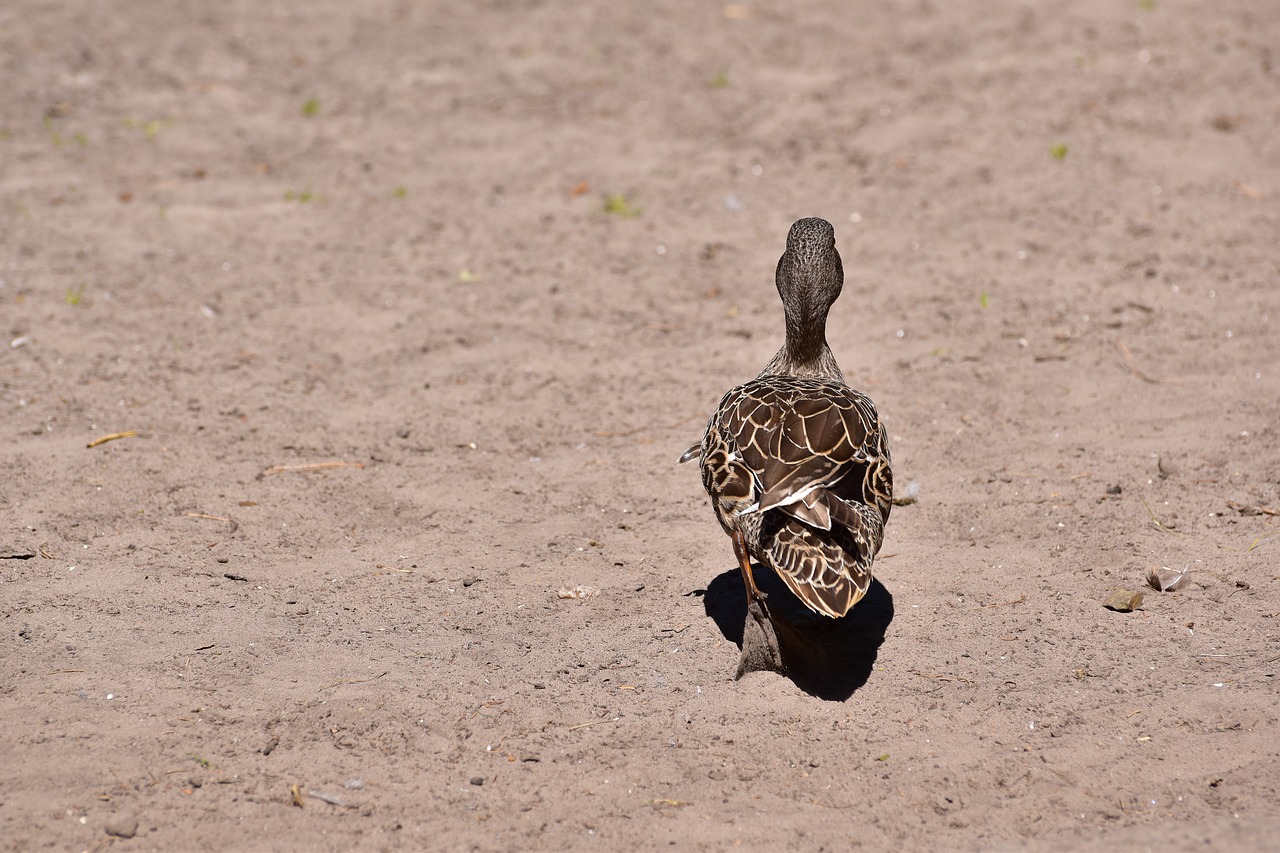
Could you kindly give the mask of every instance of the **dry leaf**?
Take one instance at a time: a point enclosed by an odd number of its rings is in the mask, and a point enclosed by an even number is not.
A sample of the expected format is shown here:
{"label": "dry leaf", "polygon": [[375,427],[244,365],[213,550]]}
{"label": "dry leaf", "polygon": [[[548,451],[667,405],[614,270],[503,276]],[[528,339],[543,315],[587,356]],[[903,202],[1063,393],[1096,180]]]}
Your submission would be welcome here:
{"label": "dry leaf", "polygon": [[1143,601],[1144,596],[1142,592],[1123,589],[1117,589],[1106,598],[1103,603],[1106,608],[1120,612],[1130,612],[1140,607]]}

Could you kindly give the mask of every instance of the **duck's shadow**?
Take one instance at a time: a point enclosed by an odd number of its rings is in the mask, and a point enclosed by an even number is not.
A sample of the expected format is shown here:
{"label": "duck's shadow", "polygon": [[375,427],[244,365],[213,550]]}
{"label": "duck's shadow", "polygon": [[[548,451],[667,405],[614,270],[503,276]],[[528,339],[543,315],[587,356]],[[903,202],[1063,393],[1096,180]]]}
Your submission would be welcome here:
{"label": "duck's shadow", "polygon": [[[768,597],[768,606],[775,619],[783,622],[778,631],[788,677],[801,689],[821,699],[844,701],[867,682],[894,613],[892,594],[877,580],[873,580],[864,598],[842,619],[833,619],[815,614],[802,604],[770,569],[754,564],[753,573],[757,584]],[[747,608],[745,589],[740,571],[736,567],[714,578],[703,595],[704,608],[726,638],[741,647]]]}

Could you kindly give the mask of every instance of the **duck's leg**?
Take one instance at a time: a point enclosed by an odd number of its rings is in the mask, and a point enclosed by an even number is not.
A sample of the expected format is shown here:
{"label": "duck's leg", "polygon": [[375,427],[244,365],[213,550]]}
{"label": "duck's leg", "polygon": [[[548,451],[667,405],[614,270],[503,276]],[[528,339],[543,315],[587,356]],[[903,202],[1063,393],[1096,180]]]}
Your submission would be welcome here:
{"label": "duck's leg", "polygon": [[748,672],[761,671],[784,672],[780,647],[772,618],[765,603],[766,596],[755,584],[745,537],[741,531],[735,530],[732,536],[735,553],[739,561],[747,593],[747,612],[744,624],[742,648],[736,678],[740,678]]}
{"label": "duck's leg", "polygon": [[749,552],[744,533],[740,529],[733,532],[732,538],[735,554],[739,562],[747,591],[748,601],[755,600],[762,603],[767,599],[767,595],[758,589],[754,581]]}

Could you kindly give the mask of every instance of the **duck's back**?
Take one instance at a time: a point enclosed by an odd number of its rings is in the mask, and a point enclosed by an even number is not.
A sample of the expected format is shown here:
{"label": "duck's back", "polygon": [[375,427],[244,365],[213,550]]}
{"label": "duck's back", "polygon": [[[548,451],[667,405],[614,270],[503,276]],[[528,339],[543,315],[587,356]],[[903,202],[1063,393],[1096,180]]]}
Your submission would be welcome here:
{"label": "duck's back", "polygon": [[728,532],[741,529],[753,558],[770,566],[812,610],[835,617],[844,615],[864,594],[870,582],[872,561],[879,549],[892,504],[892,478],[885,432],[871,399],[836,379],[765,375],[728,391],[710,420],[701,447],[702,477],[720,522]]}

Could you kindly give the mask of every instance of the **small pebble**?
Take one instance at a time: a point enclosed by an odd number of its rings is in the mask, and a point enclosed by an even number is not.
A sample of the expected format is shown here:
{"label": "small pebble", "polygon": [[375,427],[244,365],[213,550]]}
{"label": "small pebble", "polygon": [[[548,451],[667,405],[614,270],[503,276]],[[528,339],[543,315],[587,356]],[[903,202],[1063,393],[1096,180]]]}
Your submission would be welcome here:
{"label": "small pebble", "polygon": [[469,587],[481,581],[483,579],[479,577],[470,577],[462,581],[463,587]]}
{"label": "small pebble", "polygon": [[471,785],[476,786],[481,786],[485,783],[483,777],[479,776],[472,776],[469,781]]}
{"label": "small pebble", "polygon": [[138,830],[138,818],[131,814],[118,814],[110,818],[105,825],[105,830],[108,835],[127,839],[135,836]]}

